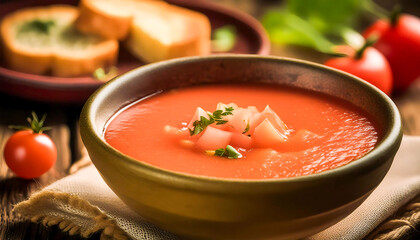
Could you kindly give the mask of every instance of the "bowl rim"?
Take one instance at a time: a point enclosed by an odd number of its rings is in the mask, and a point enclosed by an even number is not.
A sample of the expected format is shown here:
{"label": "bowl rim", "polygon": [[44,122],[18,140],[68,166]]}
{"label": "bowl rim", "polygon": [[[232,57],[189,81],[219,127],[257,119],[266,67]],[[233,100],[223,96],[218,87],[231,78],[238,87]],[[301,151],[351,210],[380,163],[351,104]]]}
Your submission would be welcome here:
{"label": "bowl rim", "polygon": [[[150,64],[139,67],[119,76],[105,84],[95,91],[86,102],[82,110],[80,117],[80,128],[82,132],[84,130],[94,138],[95,143],[108,152],[108,154],[112,154],[133,167],[152,174],[158,177],[170,177],[173,181],[177,180],[191,182],[192,179],[194,184],[209,183],[220,185],[223,189],[232,184],[237,187],[242,184],[247,185],[251,184],[259,186],[268,185],[267,183],[282,184],[294,182],[308,182],[316,180],[324,180],[346,174],[354,173],[367,168],[374,168],[377,162],[383,162],[384,156],[400,145],[402,137],[402,124],[399,112],[393,101],[384,93],[371,84],[349,73],[320,64],[304,60],[285,57],[256,55],[250,54],[220,54],[220,55],[188,57],[174,59]],[[339,76],[357,81],[364,88],[384,101],[392,119],[389,129],[384,129],[382,138],[374,148],[362,157],[342,166],[317,173],[302,176],[283,178],[257,179],[239,179],[204,176],[172,171],[146,163],[131,157],[121,152],[114,148],[105,141],[102,135],[97,132],[94,127],[95,111],[106,96],[113,89],[134,77],[151,70],[168,66],[204,61],[220,60],[222,59],[239,59],[276,61],[303,65],[323,71],[330,72]],[[84,135],[81,131],[82,140],[84,141]],[[122,107],[132,104],[129,102]],[[118,109],[114,114],[118,113]]]}

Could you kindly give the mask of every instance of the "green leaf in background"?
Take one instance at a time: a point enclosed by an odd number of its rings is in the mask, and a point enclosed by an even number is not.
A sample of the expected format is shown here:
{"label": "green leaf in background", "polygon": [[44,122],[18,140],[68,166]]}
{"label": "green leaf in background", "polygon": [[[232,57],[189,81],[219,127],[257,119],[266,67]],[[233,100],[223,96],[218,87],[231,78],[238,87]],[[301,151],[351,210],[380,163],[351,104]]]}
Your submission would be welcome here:
{"label": "green leaf in background", "polygon": [[226,25],[216,29],[212,32],[212,50],[218,52],[225,52],[229,51],[235,46],[237,38],[237,33],[235,26],[231,25]]}
{"label": "green leaf in background", "polygon": [[354,27],[363,9],[363,2],[367,2],[369,0],[288,0],[286,3],[286,8],[291,12],[301,17],[322,33],[338,34],[342,31],[340,29],[344,27]]}
{"label": "green leaf in background", "polygon": [[327,53],[331,53],[333,48],[334,44],[326,38],[313,26],[298,16],[286,10],[272,10],[265,14],[262,20],[262,24],[266,29],[272,42],[278,44],[292,44],[315,48],[317,50],[321,52]]}
{"label": "green leaf in background", "polygon": [[376,6],[372,0],[287,0],[281,9],[268,11],[263,17],[262,22],[268,33],[272,42],[278,44],[290,44],[303,46],[313,48],[321,52],[332,54],[334,45],[347,44],[357,48],[363,45],[364,39],[357,31],[353,30],[357,24],[357,21],[362,13],[369,12],[378,12]]}

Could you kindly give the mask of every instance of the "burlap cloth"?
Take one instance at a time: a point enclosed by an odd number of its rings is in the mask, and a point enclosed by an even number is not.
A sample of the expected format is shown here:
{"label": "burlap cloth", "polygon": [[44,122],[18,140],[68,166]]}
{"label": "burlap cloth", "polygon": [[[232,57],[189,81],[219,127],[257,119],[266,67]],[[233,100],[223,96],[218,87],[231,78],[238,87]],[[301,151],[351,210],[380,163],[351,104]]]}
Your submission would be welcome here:
{"label": "burlap cloth", "polygon": [[[154,226],[132,211],[111,191],[99,175],[94,166],[90,165],[74,174],[60,180],[34,194],[27,200],[15,206],[15,212],[34,222],[41,222],[48,226],[57,225],[64,231],[86,237],[95,232],[101,231],[101,239],[145,239],[149,240],[156,239],[178,239],[178,237]],[[382,182],[362,205],[346,218],[326,230],[308,238],[313,240],[318,239],[326,240],[351,239],[363,239],[382,222],[420,193],[420,137],[404,136],[401,147],[397,154],[389,172]]]}

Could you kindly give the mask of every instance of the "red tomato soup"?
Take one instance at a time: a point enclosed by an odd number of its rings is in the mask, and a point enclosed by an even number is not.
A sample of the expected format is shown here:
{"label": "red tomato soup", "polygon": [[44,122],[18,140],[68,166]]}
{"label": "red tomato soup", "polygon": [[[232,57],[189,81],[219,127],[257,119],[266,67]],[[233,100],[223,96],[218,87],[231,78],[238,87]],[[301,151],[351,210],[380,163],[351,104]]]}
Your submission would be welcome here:
{"label": "red tomato soup", "polygon": [[[105,140],[117,150],[140,161],[168,170],[197,175],[226,178],[251,179],[266,179],[294,177],[317,173],[342,166],[361,157],[374,148],[378,141],[379,131],[370,118],[363,112],[349,103],[325,95],[298,89],[268,86],[246,85],[206,85],[202,86],[173,90],[157,94],[140,100],[123,109],[109,121],[104,134]],[[199,125],[205,121],[200,116],[210,120],[208,113],[214,117],[215,123]],[[234,150],[234,157],[230,157],[227,144]]]}

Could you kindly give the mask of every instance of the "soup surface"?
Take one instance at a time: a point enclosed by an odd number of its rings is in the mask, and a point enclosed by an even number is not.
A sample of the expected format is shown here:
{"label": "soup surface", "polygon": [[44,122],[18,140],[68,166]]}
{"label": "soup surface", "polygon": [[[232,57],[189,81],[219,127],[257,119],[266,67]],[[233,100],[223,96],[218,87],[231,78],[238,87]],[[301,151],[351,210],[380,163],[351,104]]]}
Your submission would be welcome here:
{"label": "soup surface", "polygon": [[[121,152],[138,160],[164,169],[197,175],[226,178],[259,179],[282,178],[300,176],[316,173],[339,167],[361,157],[374,148],[379,138],[378,130],[368,116],[349,103],[327,96],[307,91],[291,88],[255,85],[207,85],[174,90],[153,95],[138,101],[125,108],[114,116],[109,122],[104,133],[105,140],[112,146]],[[255,106],[261,113],[268,104],[286,126],[293,141],[279,148],[275,146],[255,145],[245,148],[232,145],[242,155],[235,159],[207,154],[200,148],[187,146],[183,143],[196,141],[198,135],[183,134],[183,140],[168,133],[168,127],[186,130],[198,107],[212,113],[220,102],[225,103],[234,103],[239,107]],[[298,134],[302,130],[311,136]]]}

